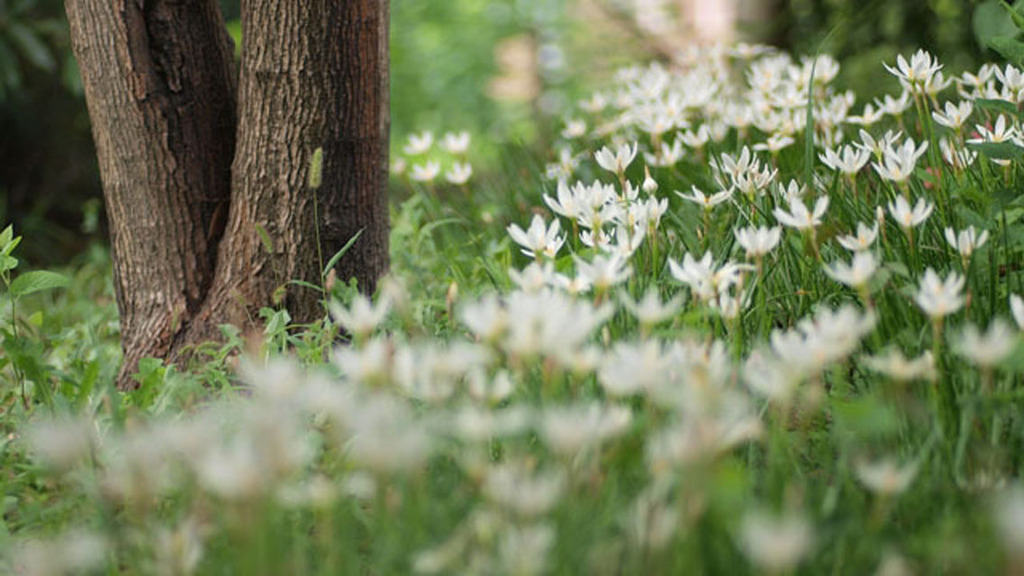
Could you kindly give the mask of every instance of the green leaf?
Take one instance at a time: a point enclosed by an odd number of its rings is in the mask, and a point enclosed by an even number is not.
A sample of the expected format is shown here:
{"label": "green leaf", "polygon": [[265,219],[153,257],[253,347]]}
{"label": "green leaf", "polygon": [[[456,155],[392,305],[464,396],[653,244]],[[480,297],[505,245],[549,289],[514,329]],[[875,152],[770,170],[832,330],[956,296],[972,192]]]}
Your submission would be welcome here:
{"label": "green leaf", "polygon": [[236,57],[241,55],[242,39],[242,26],[240,18],[226,22],[226,27],[227,31],[233,42],[235,54]]}
{"label": "green leaf", "polygon": [[18,297],[45,290],[66,287],[69,283],[68,278],[60,274],[50,271],[41,270],[24,273],[16,278],[11,284],[10,291],[13,296]]}
{"label": "green leaf", "polygon": [[13,239],[13,225],[8,225],[0,234],[0,249],[5,248]]}
{"label": "green leaf", "polygon": [[32,29],[20,23],[11,23],[8,28],[8,37],[18,48],[20,53],[31,63],[38,68],[51,73],[56,67],[56,63],[50,50]]}
{"label": "green leaf", "polygon": [[321,274],[325,276],[329,273],[343,256],[354,244],[360,236],[364,229],[360,229],[344,246],[333,255],[326,265]]}
{"label": "green leaf", "polygon": [[1004,114],[1008,115],[1012,118],[1018,117],[1019,112],[1016,106],[1012,103],[1008,101],[1000,99],[976,99],[974,102],[979,108],[1000,114]]}
{"label": "green leaf", "polygon": [[9,271],[15,269],[18,265],[19,261],[15,258],[4,254],[0,254],[0,273]]}
{"label": "green leaf", "polygon": [[1012,6],[1004,0],[1000,0],[1000,2],[1003,7],[1010,15],[1012,21],[1018,30],[1024,31],[1024,12],[1018,7]]}
{"label": "green leaf", "polygon": [[257,223],[256,225],[256,230],[259,236],[265,250],[269,254],[273,254],[273,244],[267,231],[261,224]]}
{"label": "green leaf", "polygon": [[997,0],[987,0],[976,7],[972,16],[972,31],[979,45],[986,48],[993,38],[1001,36],[1009,37],[1015,35],[1017,30],[1012,21],[1006,17],[1006,12]]}
{"label": "green leaf", "polygon": [[988,46],[997,52],[1005,58],[1012,64],[1019,67],[1024,66],[1024,44],[1010,37],[1002,36],[991,38],[988,42]]}
{"label": "green leaf", "polygon": [[982,143],[969,143],[968,146],[977,151],[992,159],[1020,161],[1024,158],[1024,149],[1012,142],[984,142]]}

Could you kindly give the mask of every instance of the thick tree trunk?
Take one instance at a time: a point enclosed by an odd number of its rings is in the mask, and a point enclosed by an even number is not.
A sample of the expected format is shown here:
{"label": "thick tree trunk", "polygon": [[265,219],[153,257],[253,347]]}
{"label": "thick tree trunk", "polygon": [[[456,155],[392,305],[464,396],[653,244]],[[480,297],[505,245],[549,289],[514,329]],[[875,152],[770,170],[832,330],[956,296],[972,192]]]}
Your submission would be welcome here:
{"label": "thick tree trunk", "polygon": [[[320,292],[288,281],[297,280],[320,286],[322,263],[361,230],[353,249],[337,264],[339,279],[357,278],[362,289],[371,292],[387,265],[388,33],[388,0],[243,0],[243,52],[236,109],[229,42],[214,0],[66,0],[74,50],[83,76],[110,217],[125,359],[118,386],[130,388],[139,358],[150,356],[177,359],[192,345],[216,337],[219,323],[251,324],[260,307],[284,304],[296,321],[310,321],[323,314]],[[324,147],[323,185],[316,193],[306,186],[310,159],[316,147]],[[270,251],[260,241],[263,234],[270,238]]]}
{"label": "thick tree trunk", "polygon": [[[359,240],[338,264],[339,279],[356,278],[363,289],[370,292],[388,264],[386,183],[389,124],[388,107],[387,0],[248,0],[242,6],[243,44],[239,94],[239,130],[233,170],[232,202],[227,232],[221,245],[215,287],[196,330],[208,330],[223,322],[241,325],[256,314],[254,307],[268,305],[276,291],[284,289],[284,303],[296,322],[308,322],[322,315],[321,294],[305,286],[285,283],[295,279],[321,286],[321,265],[361,229]],[[324,149],[323,185],[317,192],[307,186],[310,157],[318,146]],[[261,228],[271,240],[270,254],[261,240]],[[190,338],[193,342],[211,336],[208,332]],[[317,214],[321,247],[317,248]]]}
{"label": "thick tree trunk", "polygon": [[164,2],[128,0],[67,0],[66,5],[75,55],[79,63],[95,139],[111,233],[115,284],[121,320],[125,373],[132,374],[140,357],[167,357],[192,315],[200,309],[212,284],[217,248],[227,214],[236,123],[231,47],[215,0]]}

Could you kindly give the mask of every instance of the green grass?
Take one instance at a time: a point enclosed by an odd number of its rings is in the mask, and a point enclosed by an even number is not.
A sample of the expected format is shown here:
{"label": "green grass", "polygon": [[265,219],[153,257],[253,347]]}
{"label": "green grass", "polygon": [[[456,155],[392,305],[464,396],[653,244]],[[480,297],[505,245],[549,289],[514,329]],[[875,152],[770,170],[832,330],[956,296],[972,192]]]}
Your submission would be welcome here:
{"label": "green grass", "polygon": [[[876,138],[891,128],[928,145],[904,183],[888,182],[867,164],[852,183],[820,162],[823,141],[860,142],[856,127],[834,120],[842,96],[830,88],[827,60],[817,62],[812,86],[799,82],[801,61],[784,61],[774,95],[796,90],[800,106],[768,105],[781,121],[746,122],[735,114],[758,107],[744,61],[728,58],[669,75],[657,66],[637,70],[603,92],[633,94],[633,101],[578,115],[590,128],[582,138],[564,142],[580,159],[567,184],[601,182],[615,195],[602,204],[610,213],[666,200],[664,215],[623,232],[606,222],[610,247],[644,236],[634,250],[622,250],[621,277],[578,291],[581,273],[610,256],[577,236],[586,219],[559,218],[564,243],[533,259],[505,231],[511,223],[526,230],[537,213],[549,228],[557,219],[542,195],[557,196],[557,183],[543,176],[559,150],[542,159],[517,146],[502,147],[500,168],[474,175],[466,186],[411,181],[406,171],[392,180],[392,275],[371,304],[340,283],[333,289],[338,311],[311,326],[290,326],[279,311],[266,310],[267,332],[255,351],[231,328],[187,370],[148,360],[140,366],[140,390],[123,395],[111,389],[118,355],[115,311],[102,248],[73,268],[71,288],[20,299],[14,315],[0,315],[6,345],[22,347],[2,363],[0,481],[5,499],[0,538],[8,572],[15,566],[114,574],[585,573],[608,574],[863,573],[902,563],[921,573],[996,573],[1020,561],[1024,496],[1018,482],[1024,438],[1021,337],[1012,322],[1010,295],[1020,294],[1024,231],[1020,155],[1015,145],[981,145],[979,158],[962,170],[942,162],[938,140],[959,138],[930,116],[945,101],[961,101],[953,87],[867,129]],[[762,260],[748,259],[733,230],[777,224],[776,210],[791,207],[779,187],[795,179],[809,208],[827,194],[830,204],[813,232],[787,228]],[[685,128],[652,135],[632,116],[612,126],[625,110],[669,110],[692,126],[728,124],[719,137],[664,167],[643,157]],[[771,181],[707,211],[674,193],[743,185],[752,171],[721,172],[772,133],[794,139],[782,151],[752,153]],[[869,249],[878,268],[860,289],[843,286],[824,267],[853,258],[837,238],[876,221],[881,230]],[[962,302],[937,324],[917,302],[927,269],[966,276]],[[895,349],[912,358],[931,353],[935,376],[903,381],[872,368],[871,359]],[[1007,351],[990,367],[964,337],[967,325],[992,326],[1004,321]],[[909,235],[883,207],[903,195],[933,203],[933,213]],[[999,118],[1019,129],[1019,106],[976,99],[965,135]],[[686,286],[677,269],[708,252],[716,268],[731,261],[736,274]],[[636,141],[641,152],[620,175],[594,161],[596,150]],[[944,239],[944,228],[989,233],[967,262]],[[622,300],[638,302],[651,291],[670,306],[662,319],[641,322]],[[646,166],[658,187],[627,198],[622,183],[643,184]],[[693,96],[710,81],[719,91],[680,107],[670,103]],[[452,157],[435,150],[426,154],[450,167]],[[349,328],[351,341],[333,341],[339,327]],[[992,160],[1015,157],[1006,169]]]}

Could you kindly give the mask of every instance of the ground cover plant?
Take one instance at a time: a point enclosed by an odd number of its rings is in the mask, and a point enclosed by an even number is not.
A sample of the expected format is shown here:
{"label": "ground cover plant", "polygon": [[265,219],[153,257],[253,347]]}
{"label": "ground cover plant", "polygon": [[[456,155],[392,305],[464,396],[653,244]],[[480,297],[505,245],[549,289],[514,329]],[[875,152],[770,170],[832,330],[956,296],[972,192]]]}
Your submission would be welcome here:
{"label": "ground cover plant", "polygon": [[322,322],[293,327],[284,313],[267,310],[264,334],[242,334],[225,327],[226,344],[201,350],[194,375],[151,361],[140,366],[140,391],[119,396],[97,374],[110,352],[69,351],[74,333],[40,344],[35,375],[5,390],[3,570],[15,573],[307,574],[787,573],[1011,573],[1024,559],[1024,490],[1019,483],[1024,433],[1021,411],[1024,234],[1020,127],[1024,74],[1009,63],[954,73],[925,50],[884,63],[894,80],[892,94],[871,103],[831,87],[841,68],[830,56],[796,57],[760,46],[695,48],[673,66],[653,64],[624,69],[567,118],[547,167],[509,152],[503,176],[473,175],[471,138],[461,133],[412,135],[394,162],[395,179],[410,190],[393,212],[394,270],[373,300],[336,281]]}

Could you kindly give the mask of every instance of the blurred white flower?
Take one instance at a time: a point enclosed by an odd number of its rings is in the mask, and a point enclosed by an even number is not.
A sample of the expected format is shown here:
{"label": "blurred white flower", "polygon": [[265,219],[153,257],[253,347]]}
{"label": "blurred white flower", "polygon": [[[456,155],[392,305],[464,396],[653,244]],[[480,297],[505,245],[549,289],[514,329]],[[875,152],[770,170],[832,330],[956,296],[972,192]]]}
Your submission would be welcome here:
{"label": "blurred white flower", "polygon": [[838,171],[846,175],[855,175],[866,165],[870,158],[870,152],[861,148],[850,145],[844,145],[836,151],[827,148],[819,157],[823,163],[834,171]]}
{"label": "blurred white flower", "polygon": [[449,153],[458,155],[467,153],[470,143],[470,134],[466,131],[455,133],[450,131],[444,135],[441,141],[441,147]]}
{"label": "blurred white flower", "polygon": [[540,516],[550,511],[558,502],[566,489],[566,477],[560,470],[540,471],[534,470],[524,462],[513,461],[492,466],[487,472],[483,490],[487,497],[497,505],[519,516],[530,518]]}
{"label": "blurred white flower", "polygon": [[678,191],[676,193],[680,198],[701,205],[705,210],[709,210],[717,205],[729,200],[732,196],[734,189],[729,188],[708,196],[701,190],[695,186],[692,186],[691,194],[684,194]]}
{"label": "blurred white flower", "polygon": [[806,207],[801,199],[794,197],[788,199],[789,208],[788,212],[778,207],[774,209],[773,214],[780,224],[800,230],[810,230],[815,228],[821,224],[824,215],[829,205],[829,196],[821,196],[816,201],[814,207],[813,212]]}
{"label": "blurred white flower", "polygon": [[544,440],[554,452],[566,457],[572,457],[587,449],[595,448],[603,443],[624,433],[632,421],[632,413],[627,407],[591,402],[586,404],[580,404],[563,407],[547,407],[542,413],[539,428]]}
{"label": "blurred white flower", "polygon": [[740,246],[744,248],[747,258],[757,259],[762,257],[773,250],[778,244],[781,238],[781,227],[775,227],[769,228],[765,227],[749,227],[734,230],[735,237]]}
{"label": "blurred white flower", "polygon": [[625,291],[621,296],[621,301],[623,305],[639,322],[643,326],[651,326],[674,316],[681,306],[681,299],[677,296],[663,303],[660,299],[657,288],[651,287],[639,302],[634,302]]}
{"label": "blurred white flower", "polygon": [[934,359],[931,352],[925,352],[919,357],[909,361],[898,349],[892,349],[883,356],[871,356],[862,358],[865,366],[874,371],[879,372],[898,382],[908,382],[914,380],[934,380],[937,376]]}
{"label": "blurred white flower", "polygon": [[877,222],[871,227],[863,223],[858,222],[856,235],[844,235],[836,237],[837,242],[844,248],[854,252],[867,250],[872,246],[876,239],[879,231],[879,226]]}
{"label": "blurred white flower", "polygon": [[434,137],[432,132],[425,131],[420,134],[409,134],[408,141],[403,150],[407,155],[414,156],[423,154],[429,151],[433,143]]}
{"label": "blurred white flower", "polygon": [[457,185],[461,185],[466,183],[472,175],[473,171],[472,167],[469,163],[459,162],[455,162],[450,170],[446,174],[446,180],[451,183]]}
{"label": "blurred white flower", "polygon": [[539,215],[535,214],[528,229],[525,231],[516,224],[511,224],[507,227],[507,231],[514,241],[521,246],[523,254],[532,258],[538,258],[542,255],[553,259],[565,241],[565,236],[559,236],[560,224],[557,219],[553,220],[550,226],[546,226],[543,218]]}
{"label": "blurred white flower", "polygon": [[893,459],[887,458],[875,461],[859,460],[855,465],[855,472],[858,479],[864,486],[874,493],[884,496],[893,496],[905,492],[916,476],[918,471],[918,466],[914,464],[900,467]]}
{"label": "blurred white flower", "polygon": [[957,233],[953,228],[946,227],[944,231],[944,235],[947,241],[954,250],[958,251],[961,257],[968,261],[972,256],[974,251],[984,245],[988,238],[988,230],[983,230],[979,235],[973,225]]}
{"label": "blurred white flower", "polygon": [[841,261],[831,265],[826,265],[824,269],[826,274],[833,279],[852,288],[860,289],[866,287],[878,266],[878,261],[870,251],[862,250],[854,253],[852,263],[848,265]]}
{"label": "blurred white flower", "polygon": [[970,324],[963,328],[960,336],[955,342],[955,347],[958,353],[983,369],[993,369],[1009,357],[1015,349],[1017,344],[1016,333],[1010,328],[1009,324],[1001,319],[997,318],[991,322],[986,332],[981,332],[976,325]]}
{"label": "blurred white flower", "polygon": [[933,269],[928,268],[921,281],[918,292],[915,296],[915,301],[922,310],[933,319],[940,319],[959,310],[963,305],[964,301],[961,293],[965,284],[965,278],[954,272],[951,273],[942,281]]}
{"label": "blurred white flower", "polygon": [[792,572],[802,560],[810,554],[814,541],[814,535],[811,524],[801,515],[790,513],[779,515],[772,514],[762,511],[752,511],[745,514],[741,523],[739,538],[741,548],[753,564],[769,573],[780,574]]}
{"label": "blurred white flower", "polygon": [[1019,329],[1024,329],[1024,300],[1018,294],[1011,294],[1010,299],[1011,312],[1015,322]]}
{"label": "blurred white flower", "polygon": [[347,308],[339,302],[333,299],[329,306],[330,312],[335,321],[355,336],[359,338],[364,338],[374,331],[386,317],[391,309],[390,300],[386,298],[380,298],[375,306],[367,295],[356,294]]}
{"label": "blurred white flower", "polygon": [[415,181],[422,182],[431,182],[437,178],[441,171],[441,167],[439,162],[431,160],[424,164],[416,164],[411,167],[410,178]]}
{"label": "blurred white flower", "polygon": [[625,144],[620,145],[614,152],[606,146],[595,153],[595,158],[601,168],[620,175],[624,173],[626,169],[636,156],[638,147],[635,141],[632,146]]}
{"label": "blurred white flower", "polygon": [[934,204],[928,202],[923,198],[920,197],[912,209],[909,203],[905,197],[898,195],[896,199],[888,204],[889,211],[893,218],[899,225],[902,229],[908,229],[919,226],[930,216],[934,208]]}

